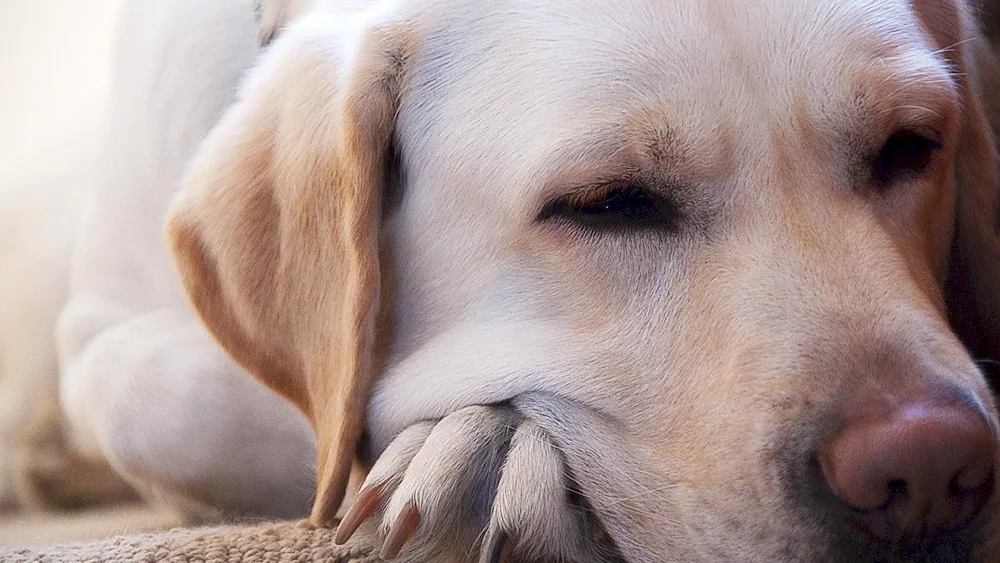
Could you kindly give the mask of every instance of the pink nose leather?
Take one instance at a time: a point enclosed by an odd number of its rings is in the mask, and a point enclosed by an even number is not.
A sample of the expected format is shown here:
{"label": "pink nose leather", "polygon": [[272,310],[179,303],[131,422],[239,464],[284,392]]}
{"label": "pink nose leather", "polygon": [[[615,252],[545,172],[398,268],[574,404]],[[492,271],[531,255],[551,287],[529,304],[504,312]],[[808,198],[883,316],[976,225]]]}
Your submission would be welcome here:
{"label": "pink nose leather", "polygon": [[851,420],[835,435],[819,447],[818,456],[823,475],[833,492],[858,513],[858,522],[874,536],[886,539],[909,537],[925,538],[960,528],[972,520],[991,496],[996,445],[992,430],[983,415],[968,406],[936,403],[926,400],[916,400],[904,403],[892,409],[871,409],[886,414]]}

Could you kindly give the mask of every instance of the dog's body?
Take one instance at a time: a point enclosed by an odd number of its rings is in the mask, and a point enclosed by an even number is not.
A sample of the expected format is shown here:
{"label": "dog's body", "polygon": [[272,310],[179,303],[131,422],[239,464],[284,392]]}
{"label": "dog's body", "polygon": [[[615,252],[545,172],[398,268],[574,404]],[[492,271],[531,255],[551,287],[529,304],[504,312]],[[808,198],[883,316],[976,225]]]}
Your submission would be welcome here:
{"label": "dog's body", "polygon": [[[706,561],[987,560],[1000,542],[1000,505],[994,493],[997,421],[993,398],[973,359],[997,358],[1000,269],[996,150],[987,117],[998,63],[963,5],[946,0],[871,2],[545,2],[452,0],[357,2],[262,2],[260,34],[243,0],[132,2],[125,15],[106,170],[77,245],[71,298],[59,322],[63,402],[82,448],[109,461],[141,488],[191,511],[291,515],[304,510],[318,485],[313,521],[328,524],[339,506],[358,444],[370,473],[341,536],[377,512],[389,557],[401,551],[412,560],[464,560],[476,548],[485,560]],[[310,424],[221,353],[210,333],[239,364],[299,408]],[[907,473],[906,464],[944,476],[947,493]],[[161,229],[170,199],[169,241],[184,286],[175,281]],[[240,76],[257,62],[257,39],[274,40],[236,99]],[[300,11],[299,23],[275,32]]]}
{"label": "dog's body", "polygon": [[207,3],[193,0],[181,2],[127,2],[122,15],[113,80],[112,115],[97,190],[93,193],[75,251],[70,299],[61,316],[58,331],[62,371],[61,397],[79,447],[94,456],[105,457],[142,491],[196,515],[210,518],[223,513],[294,517],[303,513],[312,494],[314,448],[312,434],[296,412],[229,362],[197,321],[174,275],[162,236],[166,208],[197,145],[235,97],[238,80],[257,57],[256,29],[248,1],[234,0]]}

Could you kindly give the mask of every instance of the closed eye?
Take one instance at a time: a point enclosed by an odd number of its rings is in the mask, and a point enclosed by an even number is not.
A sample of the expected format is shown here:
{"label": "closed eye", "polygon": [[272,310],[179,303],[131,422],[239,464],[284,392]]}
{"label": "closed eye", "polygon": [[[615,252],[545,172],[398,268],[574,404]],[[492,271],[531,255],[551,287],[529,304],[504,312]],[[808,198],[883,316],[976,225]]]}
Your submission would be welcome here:
{"label": "closed eye", "polygon": [[623,232],[646,230],[672,231],[676,229],[679,216],[677,205],[667,197],[650,191],[643,186],[630,182],[604,184],[558,197],[547,202],[537,217],[538,222],[564,222],[596,233]]}
{"label": "closed eye", "polygon": [[900,182],[908,181],[917,177],[927,168],[936,152],[941,148],[941,143],[936,134],[925,134],[906,129],[902,129],[894,133],[888,138],[875,157],[872,167],[872,176],[873,182],[878,189],[885,190]]}

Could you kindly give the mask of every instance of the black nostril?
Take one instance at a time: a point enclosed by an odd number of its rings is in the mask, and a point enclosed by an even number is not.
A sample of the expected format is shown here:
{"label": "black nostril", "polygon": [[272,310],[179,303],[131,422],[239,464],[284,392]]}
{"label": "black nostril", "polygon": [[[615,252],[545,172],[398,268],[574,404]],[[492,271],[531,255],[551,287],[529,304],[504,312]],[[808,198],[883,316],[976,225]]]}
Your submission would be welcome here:
{"label": "black nostril", "polygon": [[881,508],[886,508],[900,502],[905,500],[907,493],[907,486],[905,481],[901,480],[891,480],[888,485],[889,494],[887,504]]}
{"label": "black nostril", "polygon": [[991,498],[995,489],[995,466],[991,465],[988,475],[983,479],[974,478],[963,483],[963,476],[957,476],[950,486],[951,495],[956,499],[957,507],[955,520],[961,523],[972,521]]}

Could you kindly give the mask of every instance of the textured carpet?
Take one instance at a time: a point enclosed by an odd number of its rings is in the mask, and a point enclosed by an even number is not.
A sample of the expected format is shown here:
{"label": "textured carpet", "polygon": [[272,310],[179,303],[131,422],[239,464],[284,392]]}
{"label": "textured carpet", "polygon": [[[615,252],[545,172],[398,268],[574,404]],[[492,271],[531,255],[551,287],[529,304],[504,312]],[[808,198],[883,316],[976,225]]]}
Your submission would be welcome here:
{"label": "textured carpet", "polygon": [[227,526],[187,529],[180,528],[161,533],[123,536],[103,541],[76,543],[33,549],[9,550],[0,549],[0,561],[7,563],[41,562],[46,563],[111,562],[116,563],[193,562],[216,563],[292,563],[319,562],[342,563],[373,563],[380,560],[363,535],[344,546],[336,546],[333,541],[333,530],[312,527],[304,522],[280,522],[254,525]]}

